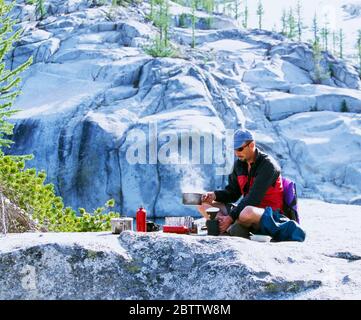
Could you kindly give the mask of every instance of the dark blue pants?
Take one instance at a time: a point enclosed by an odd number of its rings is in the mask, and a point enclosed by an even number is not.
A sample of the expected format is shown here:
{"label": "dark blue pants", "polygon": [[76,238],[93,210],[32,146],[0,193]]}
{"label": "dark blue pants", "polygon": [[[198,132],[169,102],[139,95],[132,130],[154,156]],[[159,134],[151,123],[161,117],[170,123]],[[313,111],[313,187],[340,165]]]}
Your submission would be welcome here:
{"label": "dark blue pants", "polygon": [[306,235],[304,231],[297,222],[289,219],[283,215],[277,210],[273,211],[271,207],[266,207],[260,221],[260,234],[270,235],[274,240],[279,241],[299,241],[301,242],[305,240]]}

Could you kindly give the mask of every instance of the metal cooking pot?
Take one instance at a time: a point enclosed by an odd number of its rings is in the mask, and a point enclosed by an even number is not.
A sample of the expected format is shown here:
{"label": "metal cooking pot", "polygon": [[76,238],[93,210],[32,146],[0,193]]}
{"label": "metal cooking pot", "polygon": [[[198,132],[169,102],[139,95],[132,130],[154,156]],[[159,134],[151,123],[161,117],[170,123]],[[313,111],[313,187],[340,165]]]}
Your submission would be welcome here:
{"label": "metal cooking pot", "polygon": [[202,193],[183,193],[183,204],[188,205],[201,205],[202,201],[201,202]]}

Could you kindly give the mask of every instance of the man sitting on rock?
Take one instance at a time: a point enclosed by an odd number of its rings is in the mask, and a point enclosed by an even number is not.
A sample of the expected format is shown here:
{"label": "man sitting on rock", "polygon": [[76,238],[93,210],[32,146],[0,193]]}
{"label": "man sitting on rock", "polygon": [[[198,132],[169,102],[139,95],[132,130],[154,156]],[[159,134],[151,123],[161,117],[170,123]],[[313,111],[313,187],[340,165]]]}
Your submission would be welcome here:
{"label": "man sitting on rock", "polygon": [[[250,230],[254,233],[263,234],[272,236],[274,240],[283,241],[287,240],[296,241],[303,241],[305,237],[305,233],[295,221],[289,219],[282,214],[283,202],[283,191],[282,180],[279,166],[273,158],[256,148],[256,143],[251,131],[238,129],[234,135],[234,150],[235,154],[238,159],[234,162],[233,171],[229,176],[228,183],[224,190],[219,190],[212,192],[208,192],[202,195],[202,205],[198,206],[199,212],[208,219],[206,209],[210,207],[218,207],[221,211],[216,215],[219,222],[220,233],[228,232],[231,236],[239,236],[248,238]],[[232,203],[238,201],[242,195],[243,197],[237,206]]]}

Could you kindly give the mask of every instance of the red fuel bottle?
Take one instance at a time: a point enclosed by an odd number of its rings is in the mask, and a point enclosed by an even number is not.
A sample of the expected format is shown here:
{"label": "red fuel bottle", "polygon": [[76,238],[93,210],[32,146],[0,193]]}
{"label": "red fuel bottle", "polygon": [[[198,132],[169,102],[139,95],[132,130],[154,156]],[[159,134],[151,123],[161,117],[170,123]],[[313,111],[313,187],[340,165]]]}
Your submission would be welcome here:
{"label": "red fuel bottle", "polygon": [[139,232],[146,232],[146,211],[141,205],[140,207],[136,213],[136,231]]}

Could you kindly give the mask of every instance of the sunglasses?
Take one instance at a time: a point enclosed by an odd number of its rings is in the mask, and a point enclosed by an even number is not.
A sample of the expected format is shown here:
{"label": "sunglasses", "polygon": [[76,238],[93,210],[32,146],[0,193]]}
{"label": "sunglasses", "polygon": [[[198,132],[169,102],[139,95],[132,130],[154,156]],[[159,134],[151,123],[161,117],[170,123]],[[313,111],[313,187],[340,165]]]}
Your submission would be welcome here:
{"label": "sunglasses", "polygon": [[245,148],[253,141],[248,141],[250,142],[246,143],[247,144],[239,148],[235,149],[235,151],[242,152],[244,149]]}

